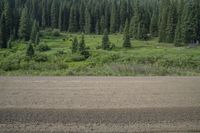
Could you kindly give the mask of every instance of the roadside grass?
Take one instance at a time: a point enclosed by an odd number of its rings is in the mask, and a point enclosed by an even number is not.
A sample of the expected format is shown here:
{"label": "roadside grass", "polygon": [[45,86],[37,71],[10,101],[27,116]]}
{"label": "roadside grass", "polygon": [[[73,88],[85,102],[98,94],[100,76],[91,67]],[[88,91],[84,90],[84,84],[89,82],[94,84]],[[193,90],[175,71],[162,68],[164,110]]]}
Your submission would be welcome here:
{"label": "roadside grass", "polygon": [[72,41],[75,36],[80,40],[82,34],[61,33],[61,35],[56,37],[51,35],[51,32],[42,32],[42,35],[40,39],[40,43],[47,45],[51,49],[46,51],[41,52],[36,49],[35,56],[32,60],[26,57],[26,52],[27,42],[19,41],[14,41],[12,49],[0,49],[0,75],[24,75],[57,76],[75,75],[102,76],[170,76],[200,76],[200,47],[190,49],[186,47],[176,47],[172,44],[164,43],[158,43],[157,38],[147,41],[131,40],[132,48],[128,49],[122,48],[123,39],[123,35],[119,34],[109,35],[110,40],[111,44],[115,44],[115,48],[109,51],[96,48],[101,45],[102,35],[85,35],[85,40],[86,46],[90,48],[89,50],[91,55],[88,59],[84,59],[80,56],[76,54],[71,54],[71,45]]}

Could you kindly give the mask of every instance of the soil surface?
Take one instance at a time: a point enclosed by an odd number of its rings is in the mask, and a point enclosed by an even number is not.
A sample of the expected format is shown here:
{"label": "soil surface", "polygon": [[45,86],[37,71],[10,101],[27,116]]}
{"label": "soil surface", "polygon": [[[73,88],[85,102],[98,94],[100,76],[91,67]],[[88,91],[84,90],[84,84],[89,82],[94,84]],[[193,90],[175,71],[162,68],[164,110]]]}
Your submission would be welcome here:
{"label": "soil surface", "polygon": [[200,132],[200,77],[0,77],[0,133],[53,133],[76,132],[132,132]]}

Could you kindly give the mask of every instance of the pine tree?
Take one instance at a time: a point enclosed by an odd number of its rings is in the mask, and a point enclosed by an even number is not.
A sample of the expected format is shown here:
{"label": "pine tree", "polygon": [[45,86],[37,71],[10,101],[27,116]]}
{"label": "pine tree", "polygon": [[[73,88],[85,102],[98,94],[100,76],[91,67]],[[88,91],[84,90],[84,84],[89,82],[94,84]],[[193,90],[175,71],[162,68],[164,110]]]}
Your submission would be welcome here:
{"label": "pine tree", "polygon": [[19,34],[20,38],[26,40],[24,41],[28,41],[30,37],[30,23],[29,18],[28,9],[25,7],[22,12],[20,19],[20,23]]}
{"label": "pine tree", "polygon": [[6,35],[9,39],[12,29],[12,11],[11,13],[12,9],[11,11],[10,5],[10,3],[11,5],[10,0],[4,0],[4,12],[3,12],[5,19],[5,23],[6,27],[5,25],[6,32],[3,34],[7,34]]}
{"label": "pine tree", "polygon": [[130,38],[129,29],[129,24],[127,19],[126,21],[124,31],[124,38],[123,47],[126,48],[130,48],[131,46]]}
{"label": "pine tree", "polygon": [[46,20],[46,7],[47,6],[43,5],[42,14],[42,26],[44,29],[47,25]]}
{"label": "pine tree", "polygon": [[182,34],[183,42],[187,44],[188,43],[194,43],[197,38],[198,38],[197,35],[198,31],[196,31],[198,28],[198,10],[197,5],[193,2],[195,1],[187,1],[187,3],[185,5],[183,13],[184,13],[183,19],[182,30]]}
{"label": "pine tree", "polygon": [[39,32],[37,32],[35,40],[35,44],[38,45],[40,41],[39,36]]}
{"label": "pine tree", "polygon": [[175,41],[174,39],[175,46],[181,46],[182,44],[182,38],[181,34],[182,36],[181,31],[181,19],[179,19],[176,27],[175,36]]}
{"label": "pine tree", "polygon": [[29,44],[27,50],[26,51],[26,55],[31,58],[34,56],[35,52],[34,53],[34,49],[32,45],[33,44]]}
{"label": "pine tree", "polygon": [[1,28],[1,24],[0,27],[0,48],[4,47],[3,46],[3,39],[2,41],[3,38]]}
{"label": "pine tree", "polygon": [[111,18],[110,21],[110,31],[111,33],[115,33],[117,30],[117,10],[115,0],[112,4]]}
{"label": "pine tree", "polygon": [[157,11],[154,11],[152,17],[151,18],[150,29],[150,33],[152,37],[156,37],[158,34],[158,17],[156,16],[158,16],[156,12]]}
{"label": "pine tree", "polygon": [[0,32],[1,36],[0,40],[1,42],[1,48],[7,48],[7,42],[9,37],[7,35],[6,33],[5,35],[6,31],[6,24],[5,15],[3,14],[2,13],[0,22],[0,26],[1,32],[0,30],[1,34]]}
{"label": "pine tree", "polygon": [[86,8],[85,13],[85,25],[84,29],[86,34],[87,34],[91,33],[91,16],[89,11],[88,8]]}
{"label": "pine tree", "polygon": [[7,48],[10,48],[11,50],[12,46],[12,41],[11,36],[7,43]]}
{"label": "pine tree", "polygon": [[182,46],[183,45],[182,42],[183,42],[182,38],[183,40],[182,35],[182,22],[183,24],[182,20],[184,4],[183,0],[181,0],[181,2],[178,6],[178,15],[177,13],[178,18],[175,31],[175,39],[174,40],[175,46]]}
{"label": "pine tree", "polygon": [[78,29],[77,16],[75,6],[73,5],[70,10],[70,15],[69,22],[69,26],[68,31],[71,32],[76,32]]}
{"label": "pine tree", "polygon": [[57,6],[57,2],[56,1],[58,0],[53,0],[51,7],[51,26],[54,28],[58,28],[58,14],[57,16],[58,12],[57,14],[58,10],[57,12],[58,7]]}
{"label": "pine tree", "polygon": [[120,3],[120,31],[124,31],[123,30],[127,17],[127,4],[125,0],[121,0]]}
{"label": "pine tree", "polygon": [[36,36],[39,31],[39,26],[37,21],[35,20],[33,24],[30,38],[32,42],[32,43],[36,43],[35,40],[36,40]]}
{"label": "pine tree", "polygon": [[105,17],[103,16],[102,15],[101,20],[100,29],[101,33],[104,33],[105,29],[107,30],[105,24]]}
{"label": "pine tree", "polygon": [[105,23],[105,27],[109,33],[110,27],[109,29],[110,25],[110,16],[109,7],[110,9],[109,5],[105,5],[105,22],[104,20]]}
{"label": "pine tree", "polygon": [[62,6],[60,6],[59,13],[59,19],[58,26],[61,32],[62,30],[63,32],[63,11]]}
{"label": "pine tree", "polygon": [[131,29],[133,29],[131,31],[133,32],[131,34],[133,38],[138,39],[137,37],[138,33],[138,29],[140,21],[140,9],[139,0],[136,0],[136,2],[134,8],[134,15],[131,22],[132,22],[131,27],[132,25]]}
{"label": "pine tree", "polygon": [[74,53],[78,52],[78,41],[76,37],[75,36],[72,42],[72,53]]}
{"label": "pine tree", "polygon": [[95,32],[96,34],[100,34],[100,24],[99,20],[97,20],[95,28]]}
{"label": "pine tree", "polygon": [[167,24],[168,16],[170,1],[168,0],[163,0],[161,3],[161,9],[160,14],[162,15],[160,15],[159,30],[159,42],[165,42],[166,40],[166,32]]}
{"label": "pine tree", "polygon": [[111,47],[110,46],[109,38],[107,30],[104,30],[104,34],[102,40],[102,49],[107,50]]}
{"label": "pine tree", "polygon": [[174,4],[176,3],[171,3],[170,7],[169,8],[168,16],[166,30],[166,42],[170,43],[174,42],[175,29],[177,21],[176,18],[177,14],[176,13],[175,5]]}
{"label": "pine tree", "polygon": [[80,31],[83,32],[84,32],[85,20],[85,11],[84,7],[85,9],[83,2],[81,2],[81,4],[79,12],[80,16],[79,19]]}
{"label": "pine tree", "polygon": [[84,34],[82,34],[81,40],[79,44],[79,50],[81,53],[85,51],[85,43]]}
{"label": "pine tree", "polygon": [[19,38],[18,34],[19,26],[20,21],[19,23],[20,19],[20,14],[18,9],[15,9],[14,13],[13,14],[13,30],[12,28],[13,39],[16,40]]}

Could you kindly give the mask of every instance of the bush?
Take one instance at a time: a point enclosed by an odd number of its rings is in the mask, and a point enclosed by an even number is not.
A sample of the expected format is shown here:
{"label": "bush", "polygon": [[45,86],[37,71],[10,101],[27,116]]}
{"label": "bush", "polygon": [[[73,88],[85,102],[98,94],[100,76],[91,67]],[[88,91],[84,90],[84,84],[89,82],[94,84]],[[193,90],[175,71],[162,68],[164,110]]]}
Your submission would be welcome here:
{"label": "bush", "polygon": [[43,54],[38,54],[34,56],[34,60],[37,62],[44,62],[48,61],[48,59],[47,55]]}
{"label": "bush", "polygon": [[71,57],[72,62],[73,61],[84,61],[85,59],[85,57],[83,55],[75,54]]}
{"label": "bush", "polygon": [[55,55],[58,56],[65,55],[66,53],[62,50],[58,50],[60,51],[57,51]]}
{"label": "bush", "polygon": [[60,36],[60,30],[56,29],[55,28],[52,32],[52,35],[56,37]]}
{"label": "bush", "polygon": [[26,54],[27,56],[32,58],[34,56],[35,52],[33,47],[32,44],[29,44],[28,49],[27,47]]}
{"label": "bush", "polygon": [[95,47],[97,48],[95,49],[99,49],[103,48],[99,45]]}
{"label": "bush", "polygon": [[20,61],[23,59],[20,59],[25,57],[21,57],[17,55],[12,55],[6,58],[1,61],[0,68],[5,71],[9,71],[16,70],[20,69]]}
{"label": "bush", "polygon": [[88,50],[85,50],[81,52],[81,56],[82,54],[85,58],[86,59],[90,57],[90,54]]}
{"label": "bush", "polygon": [[41,52],[48,51],[50,50],[50,47],[46,44],[39,44],[37,48],[37,50]]}
{"label": "bush", "polygon": [[116,48],[115,44],[113,44],[110,46],[110,50],[114,49],[115,48]]}

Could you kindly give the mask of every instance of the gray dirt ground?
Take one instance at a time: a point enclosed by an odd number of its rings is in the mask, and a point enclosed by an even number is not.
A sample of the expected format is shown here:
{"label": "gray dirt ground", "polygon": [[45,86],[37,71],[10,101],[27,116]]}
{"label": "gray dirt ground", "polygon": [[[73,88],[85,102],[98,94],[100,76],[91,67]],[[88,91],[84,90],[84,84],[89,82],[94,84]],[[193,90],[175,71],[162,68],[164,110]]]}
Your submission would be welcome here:
{"label": "gray dirt ground", "polygon": [[200,77],[0,77],[0,133],[22,133],[20,132],[43,133],[84,132],[170,132],[200,132]]}

